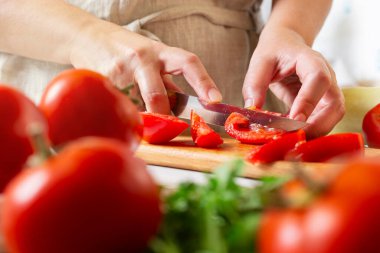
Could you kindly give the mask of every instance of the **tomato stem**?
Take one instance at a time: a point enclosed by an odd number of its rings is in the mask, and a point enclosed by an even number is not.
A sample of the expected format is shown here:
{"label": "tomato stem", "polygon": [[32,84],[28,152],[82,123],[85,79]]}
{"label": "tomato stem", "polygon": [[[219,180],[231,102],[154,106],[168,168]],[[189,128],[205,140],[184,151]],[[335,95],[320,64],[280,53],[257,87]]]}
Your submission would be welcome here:
{"label": "tomato stem", "polygon": [[302,168],[301,164],[299,162],[295,162],[294,165],[294,169],[296,174],[296,178],[299,178],[307,187],[311,192],[313,194],[318,194],[325,190],[325,185],[312,179]]}
{"label": "tomato stem", "polygon": [[282,198],[283,202],[285,202],[285,207],[296,208],[302,208],[307,206],[319,195],[326,189],[326,185],[313,179],[310,175],[306,173],[299,162],[294,162],[294,179],[288,182],[283,189],[280,190],[280,199]]}
{"label": "tomato stem", "polygon": [[55,154],[48,143],[46,137],[44,133],[44,130],[41,124],[35,123],[33,123],[28,126],[28,130],[32,140],[34,146],[35,152],[28,160],[28,165],[32,167],[36,166],[42,163],[46,160],[48,159]]}
{"label": "tomato stem", "polygon": [[141,101],[138,99],[132,96],[131,92],[134,87],[135,87],[135,83],[131,82],[133,83],[129,83],[125,88],[119,90],[122,92],[122,93],[129,97],[129,98],[136,106],[140,106],[141,105]]}

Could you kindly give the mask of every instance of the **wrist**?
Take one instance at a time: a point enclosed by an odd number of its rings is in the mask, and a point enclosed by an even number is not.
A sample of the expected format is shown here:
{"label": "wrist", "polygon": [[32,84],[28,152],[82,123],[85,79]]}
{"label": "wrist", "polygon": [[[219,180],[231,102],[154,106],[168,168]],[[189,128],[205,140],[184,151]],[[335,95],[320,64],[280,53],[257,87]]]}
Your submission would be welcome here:
{"label": "wrist", "polygon": [[292,31],[302,37],[304,41],[308,46],[312,45],[324,22],[327,16],[331,6],[332,0],[318,0],[320,1],[310,0],[273,0],[272,12],[267,23],[268,27],[278,28],[277,27]]}
{"label": "wrist", "polygon": [[74,32],[71,40],[68,47],[69,49],[69,53],[66,61],[76,67],[81,67],[81,63],[85,61],[90,57],[100,53],[99,48],[102,42],[107,37],[112,33],[118,30],[123,29],[118,26],[113,24],[106,21],[95,18],[90,17],[90,18],[81,20],[77,25]]}
{"label": "wrist", "polygon": [[310,46],[313,42],[308,42],[298,31],[286,26],[280,25],[276,25],[274,26],[270,25],[266,25],[263,30],[260,36],[260,42],[267,44],[268,43],[272,43],[276,41],[280,43],[292,42],[294,45],[301,44]]}

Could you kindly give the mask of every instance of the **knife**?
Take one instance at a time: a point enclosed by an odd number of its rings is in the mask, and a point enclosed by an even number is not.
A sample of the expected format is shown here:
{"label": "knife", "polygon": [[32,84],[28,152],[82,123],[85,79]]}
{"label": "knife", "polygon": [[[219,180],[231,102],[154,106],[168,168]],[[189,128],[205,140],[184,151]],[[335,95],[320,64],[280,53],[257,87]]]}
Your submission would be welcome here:
{"label": "knife", "polygon": [[208,123],[213,125],[224,126],[225,121],[232,112],[237,112],[242,114],[247,117],[250,121],[252,123],[260,124],[268,127],[280,129],[287,131],[294,131],[303,128],[308,125],[306,122],[298,121],[282,116],[269,114],[261,111],[252,110],[222,103],[208,103],[202,100],[197,97],[175,92],[170,92],[169,97],[173,114],[179,118],[190,119],[191,111],[194,110],[199,115]]}

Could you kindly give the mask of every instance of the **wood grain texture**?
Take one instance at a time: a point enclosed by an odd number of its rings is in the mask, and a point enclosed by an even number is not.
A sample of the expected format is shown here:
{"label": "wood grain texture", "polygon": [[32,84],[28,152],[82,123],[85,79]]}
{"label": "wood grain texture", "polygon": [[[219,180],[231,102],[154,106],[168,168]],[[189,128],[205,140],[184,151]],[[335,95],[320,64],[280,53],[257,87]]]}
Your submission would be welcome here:
{"label": "wood grain texture", "polygon": [[[251,145],[241,144],[237,140],[225,138],[224,143],[219,149],[208,149],[196,147],[190,136],[181,136],[164,145],[153,145],[143,142],[137,151],[137,156],[143,159],[149,164],[161,166],[206,172],[211,172],[221,164],[236,158],[245,158],[248,152],[256,146]],[[341,165],[337,163],[302,163],[296,164],[292,162],[281,161],[269,164],[253,164],[245,161],[245,168],[242,175],[249,178],[259,178],[263,176],[277,176],[288,175],[294,172],[296,166],[300,167],[305,172],[312,175],[317,178],[325,178],[335,174],[340,169]],[[380,149],[366,149],[366,156],[380,156]]]}

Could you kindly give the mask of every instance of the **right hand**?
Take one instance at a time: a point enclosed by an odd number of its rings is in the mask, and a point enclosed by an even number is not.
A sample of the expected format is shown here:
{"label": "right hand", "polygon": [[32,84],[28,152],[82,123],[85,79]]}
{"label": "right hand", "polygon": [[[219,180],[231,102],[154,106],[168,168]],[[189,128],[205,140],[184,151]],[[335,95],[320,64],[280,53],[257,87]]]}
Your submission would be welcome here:
{"label": "right hand", "polygon": [[81,34],[77,35],[71,45],[70,61],[75,68],[84,68],[99,72],[108,77],[117,87],[122,88],[133,82],[137,83],[146,107],[147,111],[166,114],[170,113],[169,101],[167,96],[166,89],[180,91],[180,88],[175,85],[171,80],[165,77],[165,75],[183,75],[184,77],[200,98],[210,102],[217,102],[221,101],[222,97],[219,90],[196,55],[181,49],[168,46],[162,43],[154,41],[135,33],[128,31],[121,27],[105,21],[100,21],[98,25],[91,25],[82,30]]}

